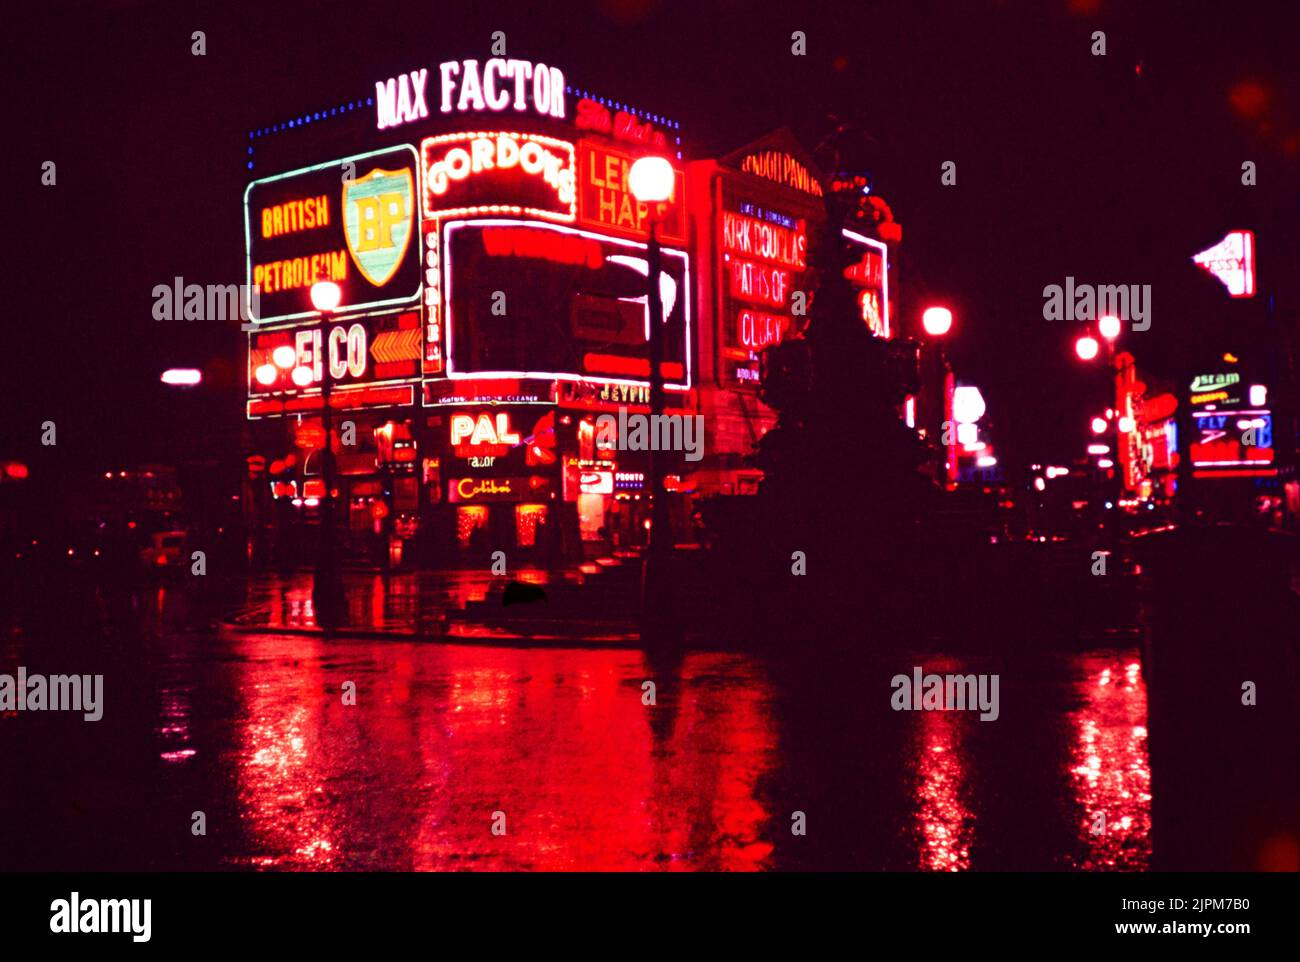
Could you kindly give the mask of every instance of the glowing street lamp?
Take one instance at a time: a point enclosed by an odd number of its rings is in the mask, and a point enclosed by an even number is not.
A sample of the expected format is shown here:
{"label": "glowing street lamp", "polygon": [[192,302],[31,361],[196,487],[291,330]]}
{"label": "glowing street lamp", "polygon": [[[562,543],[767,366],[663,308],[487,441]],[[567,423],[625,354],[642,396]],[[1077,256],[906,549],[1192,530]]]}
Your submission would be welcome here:
{"label": "glowing street lamp", "polygon": [[259,384],[268,387],[274,384],[279,376],[279,372],[275,364],[271,363],[264,363],[256,368],[254,375]]}
{"label": "glowing street lamp", "polygon": [[[662,368],[664,311],[660,285],[661,251],[656,232],[656,213],[659,205],[672,197],[675,178],[673,168],[665,158],[657,156],[643,156],[632,163],[627,176],[628,186],[636,200],[647,205],[649,213],[649,235],[647,249],[647,299],[650,327],[648,342],[650,389],[650,407],[653,424],[663,412],[665,399]],[[652,448],[650,452],[651,517],[650,540],[643,575],[642,596],[645,635],[666,635],[667,621],[661,620],[672,611],[672,605],[666,602],[672,546],[669,515],[664,483],[664,455]]]}
{"label": "glowing street lamp", "polygon": [[1099,319],[1098,328],[1102,336],[1108,340],[1113,340],[1120,334],[1121,328],[1121,323],[1118,317],[1111,315],[1104,315]]}
{"label": "glowing street lamp", "polygon": [[[319,624],[328,629],[337,623],[346,609],[341,576],[335,559],[333,523],[334,515],[330,398],[331,392],[331,367],[328,356],[322,365],[321,383],[323,444],[321,470],[324,492],[320,505],[320,546],[312,593],[314,611]],[[321,313],[323,321],[340,306],[342,294],[339,285],[330,281],[320,281],[313,284],[310,294],[313,306]],[[305,388],[313,381],[313,372],[309,366],[301,365],[293,369],[292,376],[295,385]]]}
{"label": "glowing street lamp", "polygon": [[163,371],[160,378],[162,383],[174,386],[191,386],[198,385],[202,379],[201,371],[197,369],[174,368]]}
{"label": "glowing street lamp", "polygon": [[294,367],[296,360],[296,353],[294,348],[289,345],[281,345],[272,350],[272,360],[275,366],[284,372]]}
{"label": "glowing street lamp", "polygon": [[670,163],[665,158],[657,156],[646,156],[638,159],[631,165],[628,175],[628,185],[634,197],[642,203],[661,203],[671,199],[674,183],[674,172]]}
{"label": "glowing street lamp", "polygon": [[1090,361],[1097,357],[1100,347],[1098,340],[1090,335],[1084,335],[1077,340],[1075,346],[1075,350],[1078,357],[1084,361]]}
{"label": "glowing street lamp", "polygon": [[1120,433],[1125,434],[1132,433],[1136,429],[1135,421],[1132,417],[1126,416],[1121,416],[1118,421],[1118,429]]}
{"label": "glowing street lamp", "polygon": [[941,306],[932,306],[924,310],[922,317],[922,324],[927,334],[936,337],[945,336],[951,328],[953,319],[951,310]]}
{"label": "glowing street lamp", "polygon": [[1108,427],[1106,419],[1099,417],[1093,417],[1091,421],[1091,428],[1094,434],[1100,435],[1105,433]]}

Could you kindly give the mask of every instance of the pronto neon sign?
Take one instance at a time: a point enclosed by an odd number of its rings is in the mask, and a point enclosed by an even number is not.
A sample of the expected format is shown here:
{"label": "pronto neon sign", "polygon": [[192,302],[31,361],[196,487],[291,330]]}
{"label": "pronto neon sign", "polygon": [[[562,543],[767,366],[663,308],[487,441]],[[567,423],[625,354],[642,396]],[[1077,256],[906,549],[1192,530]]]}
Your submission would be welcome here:
{"label": "pronto neon sign", "polygon": [[[449,134],[425,139],[421,145],[425,173],[424,216],[429,217],[489,212],[523,213],[549,219],[571,221],[576,217],[575,152],[572,143],[545,136],[507,132],[476,132]],[[541,192],[529,185],[544,185]]]}
{"label": "pronto neon sign", "polygon": [[[565,117],[565,78],[558,68],[519,59],[493,58],[486,61],[481,70],[477,59],[443,62],[439,67],[441,113],[476,111],[533,110],[542,115],[561,119]],[[376,83],[377,126],[380,130],[429,118],[426,94],[429,70],[422,69],[405,73]]]}

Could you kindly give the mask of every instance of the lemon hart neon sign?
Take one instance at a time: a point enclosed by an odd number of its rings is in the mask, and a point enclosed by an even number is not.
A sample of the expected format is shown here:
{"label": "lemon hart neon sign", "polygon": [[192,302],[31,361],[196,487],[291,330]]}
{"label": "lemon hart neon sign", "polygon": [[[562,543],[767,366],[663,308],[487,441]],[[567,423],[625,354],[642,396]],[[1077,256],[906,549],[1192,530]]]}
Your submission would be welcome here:
{"label": "lemon hart neon sign", "polygon": [[[566,84],[563,73],[557,68],[521,59],[492,58],[481,63],[475,59],[441,62],[435,81],[438,86],[436,101],[441,114],[476,112],[531,111],[543,116],[564,120]],[[407,72],[376,83],[377,127],[382,130],[429,117],[428,92],[430,73],[427,68]]]}

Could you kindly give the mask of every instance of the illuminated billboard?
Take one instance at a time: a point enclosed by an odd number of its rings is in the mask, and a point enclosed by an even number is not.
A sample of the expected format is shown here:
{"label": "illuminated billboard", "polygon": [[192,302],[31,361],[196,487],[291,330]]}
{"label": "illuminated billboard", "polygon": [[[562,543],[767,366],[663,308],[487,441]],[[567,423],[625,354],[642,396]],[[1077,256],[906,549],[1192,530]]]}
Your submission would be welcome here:
{"label": "illuminated billboard", "polygon": [[585,225],[597,230],[641,239],[648,238],[652,215],[658,239],[666,243],[684,243],[687,238],[685,214],[685,172],[674,167],[674,195],[666,202],[653,205],[636,200],[628,186],[628,174],[636,155],[612,146],[585,139],[578,144],[579,176],[579,219]]}
{"label": "illuminated billboard", "polygon": [[845,275],[855,289],[857,302],[864,322],[875,336],[887,339],[891,337],[886,244],[844,228],[843,236],[851,242],[865,248],[859,255],[857,260],[845,270]]}
{"label": "illuminated billboard", "polygon": [[802,288],[807,267],[808,233],[805,221],[752,203],[737,202],[734,209],[724,208],[721,214],[722,285],[723,302],[721,359],[723,363],[722,380],[729,386],[756,387],[760,380],[759,353],[786,338],[795,324],[791,311],[793,291]]}
{"label": "illuminated billboard", "polygon": [[338,283],[342,290],[342,304],[350,310],[410,303],[418,297],[420,285],[420,246],[417,222],[417,158],[413,147],[403,145],[300,169],[249,183],[244,198],[247,285],[260,287],[260,316],[249,315],[262,324],[316,317],[309,295],[313,284],[324,279]]}
{"label": "illuminated billboard", "polygon": [[[331,387],[345,395],[352,389],[406,385],[403,391],[369,391],[351,396],[355,406],[386,403],[412,404],[414,394],[412,385],[420,374],[421,338],[422,330],[418,311],[350,317],[321,324],[256,332],[249,334],[248,373],[249,415],[264,416],[311,409],[319,404],[319,389],[328,369]],[[275,350],[286,346],[292,350],[291,363],[276,365]],[[302,396],[309,392],[316,396],[315,401]],[[343,396],[341,406],[347,406],[348,398]]]}
{"label": "illuminated billboard", "polygon": [[1198,474],[1253,475],[1271,475],[1276,472],[1271,414],[1268,410],[1254,410],[1193,412],[1196,426],[1189,452]]}
{"label": "illuminated billboard", "polygon": [[[558,378],[573,380],[648,380],[649,319],[646,244],[560,225],[505,218],[453,221],[443,226],[442,260],[447,372],[449,377]],[[666,387],[686,390],[691,384],[689,258],[685,252],[664,248],[659,286],[664,310],[664,351],[662,369]]]}
{"label": "illuminated billboard", "polygon": [[485,214],[518,214],[571,223],[575,218],[575,153],[573,143],[537,134],[506,132],[468,132],[429,137],[420,142],[423,167],[423,213],[426,218]]}

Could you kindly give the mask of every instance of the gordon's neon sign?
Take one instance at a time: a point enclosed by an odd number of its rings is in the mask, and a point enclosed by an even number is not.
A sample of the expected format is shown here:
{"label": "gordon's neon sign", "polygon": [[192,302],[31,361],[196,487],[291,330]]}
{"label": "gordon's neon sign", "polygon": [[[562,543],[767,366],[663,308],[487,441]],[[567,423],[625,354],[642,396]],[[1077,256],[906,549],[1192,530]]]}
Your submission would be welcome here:
{"label": "gordon's neon sign", "polygon": [[572,143],[544,136],[507,132],[454,133],[425,139],[421,145],[425,176],[424,214],[428,217],[486,211],[528,213],[541,217],[572,221],[575,216],[575,151]]}

